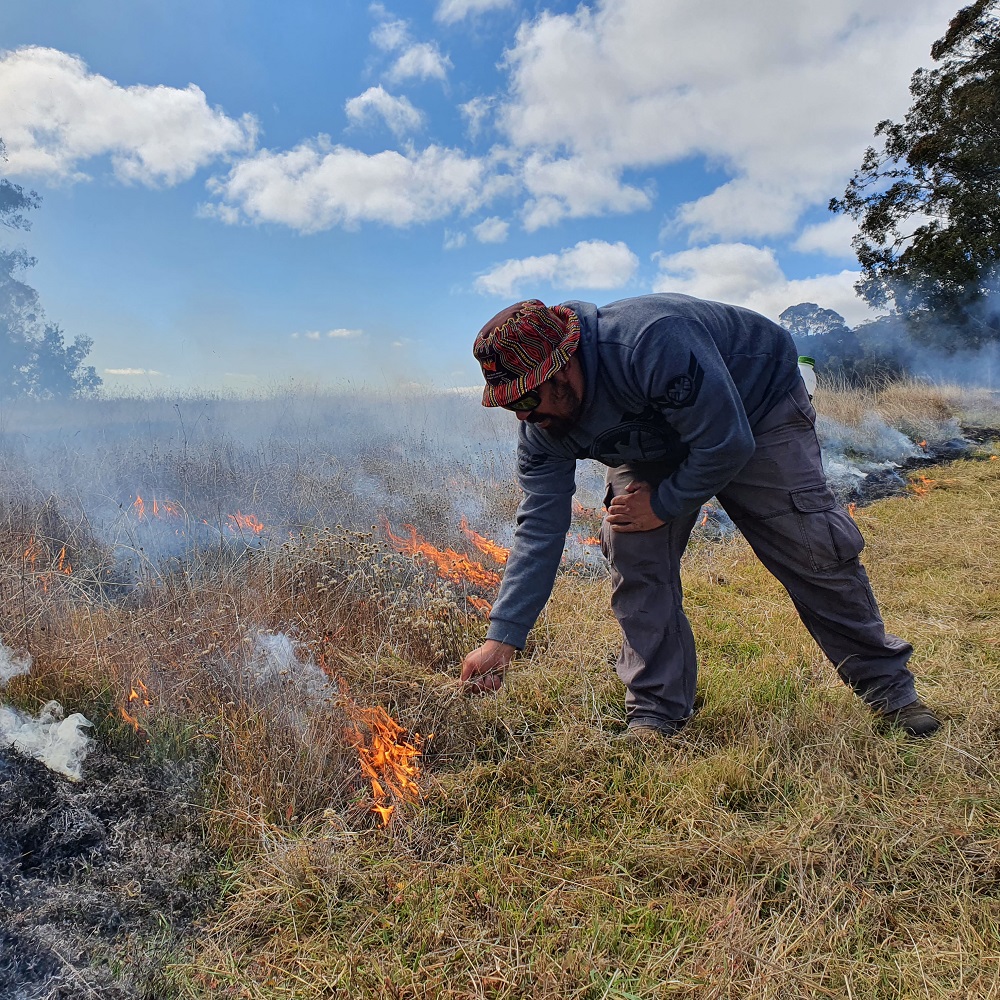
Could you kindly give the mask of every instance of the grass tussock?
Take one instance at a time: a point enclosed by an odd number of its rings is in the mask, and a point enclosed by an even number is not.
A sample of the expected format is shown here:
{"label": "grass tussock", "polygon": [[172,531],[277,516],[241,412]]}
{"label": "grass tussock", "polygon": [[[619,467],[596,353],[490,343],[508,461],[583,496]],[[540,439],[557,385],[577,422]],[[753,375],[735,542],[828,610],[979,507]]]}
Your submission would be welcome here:
{"label": "grass tussock", "polygon": [[[920,693],[948,720],[941,735],[920,744],[880,733],[801,627],[785,594],[739,539],[694,542],[683,564],[686,604],[699,645],[701,710],[679,738],[654,749],[611,739],[623,722],[623,692],[611,666],[620,640],[604,576],[583,563],[568,566],[528,649],[497,698],[467,699],[457,690],[457,664],[486,631],[462,588],[439,580],[424,561],[399,554],[378,527],[308,526],[282,545],[217,544],[122,580],[119,561],[93,525],[53,504],[12,501],[0,508],[0,633],[8,646],[33,654],[32,673],[10,681],[4,697],[28,711],[55,697],[94,720],[97,739],[132,753],[187,760],[203,768],[205,835],[221,856],[226,893],[193,937],[175,946],[166,970],[172,995],[185,998],[534,998],[861,998],[1000,997],[1000,592],[997,446],[969,460],[924,470],[909,494],[855,511],[868,542],[865,560],[889,628],[913,642]],[[400,801],[387,828],[372,813],[372,789],[358,762],[358,706],[383,706],[409,732],[425,736],[420,801]],[[885,421],[948,421],[956,411],[947,393],[893,401],[880,389]],[[830,399],[828,389],[816,399],[821,410],[846,424],[858,402]],[[439,511],[425,531],[441,544],[464,544]]]}

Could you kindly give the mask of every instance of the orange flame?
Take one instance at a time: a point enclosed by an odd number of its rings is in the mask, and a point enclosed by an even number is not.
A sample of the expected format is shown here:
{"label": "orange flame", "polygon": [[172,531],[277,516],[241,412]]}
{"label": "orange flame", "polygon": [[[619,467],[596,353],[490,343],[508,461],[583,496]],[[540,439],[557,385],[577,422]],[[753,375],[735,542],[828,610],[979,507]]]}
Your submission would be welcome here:
{"label": "orange flame", "polygon": [[157,518],[182,517],[182,508],[177,504],[172,502],[160,501],[155,498],[148,504],[141,496],[137,495],[132,507],[136,514],[138,520],[143,520],[152,517]]}
{"label": "orange flame", "polygon": [[403,526],[410,535],[409,539],[394,535],[388,523],[384,523],[385,534],[395,549],[402,554],[410,556],[420,556],[433,564],[441,577],[455,583],[469,584],[485,588],[500,586],[500,575],[450,548],[441,550],[433,546],[420,536],[412,525]]}
{"label": "orange flame", "polygon": [[469,596],[465,598],[469,605],[486,617],[489,617],[492,611],[492,604],[488,601],[482,598],[474,596]]}
{"label": "orange flame", "polygon": [[26,566],[34,576],[35,583],[42,588],[43,593],[48,593],[56,571],[64,575],[72,575],[72,566],[67,554],[65,545],[61,546],[59,553],[52,561],[50,569],[39,572],[39,560],[43,558],[47,560],[51,558],[38,542],[35,536],[31,536],[25,549],[22,557]]}
{"label": "orange flame", "polygon": [[468,524],[467,518],[462,516],[460,526],[462,531],[472,542],[475,547],[501,565],[506,564],[510,552],[508,548],[503,547],[472,529]]}
{"label": "orange flame", "polygon": [[705,504],[702,509],[703,516],[699,523],[699,527],[703,527],[706,526],[709,520],[709,514],[714,508],[712,504]]}
{"label": "orange flame", "polygon": [[848,503],[847,511],[849,515],[853,518],[855,517],[856,503]]}
{"label": "orange flame", "polygon": [[[149,692],[148,689],[142,681],[137,679],[134,686],[130,689],[130,693],[128,699],[129,702],[137,701],[141,700],[143,705],[148,707],[151,703],[148,697]],[[136,690],[136,686],[142,691],[141,695]]]}
{"label": "orange flame", "polygon": [[227,515],[230,522],[230,530],[237,532],[248,531],[254,534],[259,534],[264,531],[265,525],[259,519],[252,515],[247,515],[237,510],[236,514],[231,514]]}
{"label": "orange flame", "polygon": [[588,508],[582,505],[579,501],[574,498],[572,506],[574,516],[585,519],[595,517],[597,514],[597,510],[593,508]]}
{"label": "orange flame", "polygon": [[955,483],[956,479],[932,479],[920,474],[912,479],[909,485],[910,490],[918,496],[926,495],[929,491],[938,487],[943,484]]}
{"label": "orange flame", "polygon": [[925,440],[921,440],[923,441],[919,442],[919,447],[926,449],[927,445],[927,441]]}
{"label": "orange flame", "polygon": [[67,557],[65,545],[61,547],[58,558],[58,570],[65,575],[72,575],[72,565]]}
{"label": "orange flame", "polygon": [[[127,704],[131,707],[141,705],[148,708],[151,703],[147,686],[140,679],[136,679],[130,689],[127,699]],[[123,719],[138,733],[140,729],[140,724],[137,716],[130,713],[124,707],[120,707],[119,711]]]}
{"label": "orange flame", "polygon": [[[417,761],[425,739],[415,732],[410,742],[403,738],[406,730],[381,707],[362,708],[350,701],[346,709],[353,725],[353,735],[362,771],[371,784],[373,801],[370,809],[380,817],[383,826],[387,826],[394,814],[398,802],[418,800],[421,794],[417,781],[421,773]],[[365,739],[362,728],[366,729],[370,736],[370,742]]]}
{"label": "orange flame", "polygon": [[601,542],[600,538],[595,536],[585,536],[579,533],[576,537],[578,542],[583,545],[599,546]]}

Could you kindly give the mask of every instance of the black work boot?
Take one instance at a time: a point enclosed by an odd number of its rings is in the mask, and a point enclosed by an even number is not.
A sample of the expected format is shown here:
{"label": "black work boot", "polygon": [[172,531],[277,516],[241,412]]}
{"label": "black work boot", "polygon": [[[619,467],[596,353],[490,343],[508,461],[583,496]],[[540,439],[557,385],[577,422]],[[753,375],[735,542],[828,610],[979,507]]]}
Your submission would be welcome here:
{"label": "black work boot", "polygon": [[613,741],[622,741],[631,743],[652,745],[669,740],[679,732],[686,724],[688,720],[667,722],[657,726],[646,722],[630,726],[613,737]]}
{"label": "black work boot", "polygon": [[940,728],[941,723],[932,710],[917,698],[915,701],[894,711],[878,713],[878,720],[883,728],[892,729],[899,729],[911,736],[920,738],[930,736]]}
{"label": "black work boot", "polygon": [[677,729],[668,729],[646,725],[641,725],[627,728],[616,735],[615,740],[643,744],[655,744],[667,740],[676,733]]}

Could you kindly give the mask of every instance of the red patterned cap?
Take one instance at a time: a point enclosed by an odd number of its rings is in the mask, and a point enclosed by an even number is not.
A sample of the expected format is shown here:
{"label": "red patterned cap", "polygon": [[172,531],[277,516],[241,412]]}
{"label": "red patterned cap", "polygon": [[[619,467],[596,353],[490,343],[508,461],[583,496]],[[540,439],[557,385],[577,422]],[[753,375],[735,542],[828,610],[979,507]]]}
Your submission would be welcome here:
{"label": "red patterned cap", "polygon": [[534,389],[566,365],[579,344],[580,334],[580,319],[573,310],[564,306],[546,307],[540,300],[527,300],[508,307],[490,320],[477,335],[473,352],[480,364],[487,384],[482,399],[483,406],[505,406]]}

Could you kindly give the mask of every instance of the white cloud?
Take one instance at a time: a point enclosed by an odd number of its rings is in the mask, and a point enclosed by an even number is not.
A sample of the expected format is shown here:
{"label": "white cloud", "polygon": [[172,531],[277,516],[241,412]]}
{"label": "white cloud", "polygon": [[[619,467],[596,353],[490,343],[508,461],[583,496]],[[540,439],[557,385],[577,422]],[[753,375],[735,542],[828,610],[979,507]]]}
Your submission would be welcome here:
{"label": "white cloud", "polygon": [[218,159],[252,149],[258,126],[249,114],[237,120],[208,105],[205,95],[194,83],[183,89],[164,86],[120,86],[114,81],[90,71],[81,58],[51,48],[27,47],[0,54],[0,127],[9,159],[6,169],[11,173],[78,180],[87,178],[80,166],[91,158],[110,155],[116,176],[122,181],[172,185],[188,179],[200,168]]}
{"label": "white cloud", "polygon": [[434,79],[445,80],[452,65],[451,60],[440,52],[435,44],[426,42],[411,44],[396,60],[387,73],[387,79],[396,83],[411,79]]}
{"label": "white cloud", "polygon": [[389,52],[398,50],[406,45],[410,38],[408,22],[402,19],[391,18],[380,4],[374,4],[371,9],[379,17],[384,18],[373,30],[370,37],[374,45],[381,50]]}
{"label": "white cloud", "polygon": [[141,368],[105,368],[102,374],[113,376],[136,376],[167,377],[161,372],[156,370]]}
{"label": "white cloud", "polygon": [[304,333],[294,332],[290,335],[291,339],[305,339],[314,342],[319,342],[324,336],[328,339],[336,339],[340,340],[355,339],[363,336],[363,330],[359,329],[336,328],[328,331],[324,334],[319,331],[308,331]]}
{"label": "white cloud", "polygon": [[503,178],[493,178],[486,163],[454,149],[434,146],[404,154],[391,149],[371,155],[346,147],[333,145],[323,136],[284,152],[262,150],[234,165],[227,177],[210,180],[209,191],[221,201],[205,211],[225,214],[231,222],[234,208],[239,210],[238,216],[254,222],[278,222],[303,232],[316,232],[336,226],[352,228],[366,221],[401,227],[444,217],[455,211],[472,211],[503,187]]}
{"label": "white cloud", "polygon": [[851,241],[857,232],[857,223],[848,216],[838,215],[825,222],[807,226],[793,244],[793,249],[805,253],[822,253],[830,257],[851,259],[855,257]]}
{"label": "white cloud", "polygon": [[466,126],[470,139],[475,140],[482,131],[495,103],[495,98],[479,96],[459,105],[459,110],[466,121]]}
{"label": "white cloud", "polygon": [[480,243],[503,243],[507,238],[510,224],[496,216],[485,219],[471,229]]}
{"label": "white cloud", "polygon": [[622,287],[634,276],[639,264],[638,258],[623,242],[611,243],[595,240],[578,242],[575,246],[557,253],[505,261],[478,277],[475,282],[476,290],[486,294],[513,296],[519,287],[547,282],[557,289],[609,289]]}
{"label": "white cloud", "polygon": [[[677,220],[699,238],[790,233],[802,209],[841,193],[880,119],[900,116],[909,104],[907,84],[914,66],[927,63],[929,43],[942,33],[954,11],[954,0],[914,0],[906,4],[877,0],[831,0],[819,7],[794,0],[774,0],[766,5],[719,0],[709,8],[676,0],[600,0],[567,13],[544,12],[522,25],[507,56],[511,87],[497,120],[513,146],[543,162],[582,161],[603,178],[606,191],[621,183],[624,174],[700,157],[724,172],[720,189],[685,205]],[[528,223],[539,226],[568,214],[593,214],[643,207],[634,187],[605,200],[579,196],[577,179],[572,171],[547,178],[550,191],[535,194],[537,205],[529,208]]]}
{"label": "white cloud", "polygon": [[460,249],[466,245],[467,241],[467,236],[465,232],[446,229],[444,234],[443,249],[448,250]]}
{"label": "white cloud", "polygon": [[435,42],[414,42],[408,21],[392,17],[381,3],[371,4],[370,10],[379,21],[369,37],[376,47],[387,53],[401,52],[387,73],[387,80],[398,83],[410,79],[445,79],[452,64],[449,58],[441,53]]}
{"label": "white cloud", "polygon": [[490,10],[508,8],[513,6],[513,0],[440,0],[435,15],[436,20],[445,24],[451,24],[463,20],[468,16],[482,13]]}
{"label": "white cloud", "polygon": [[405,97],[396,97],[391,95],[380,86],[370,88],[360,95],[345,101],[345,111],[350,122],[356,125],[364,124],[373,117],[381,118],[394,134],[398,137],[417,130],[423,125],[424,115]]}
{"label": "white cloud", "polygon": [[703,298],[745,306],[776,320],[785,308],[808,300],[839,312],[852,326],[873,316],[865,302],[855,293],[853,286],[860,272],[848,270],[802,279],[788,279],[783,272],[773,250],[735,242],[689,250],[659,258],[660,273],[652,290],[659,292],[679,292]]}
{"label": "white cloud", "polygon": [[522,180],[530,196],[523,213],[524,226],[529,231],[555,224],[564,218],[597,215],[609,212],[627,212],[650,207],[653,202],[650,193],[623,183],[614,170],[601,163],[599,157],[549,158],[541,154],[530,154],[522,165]]}

